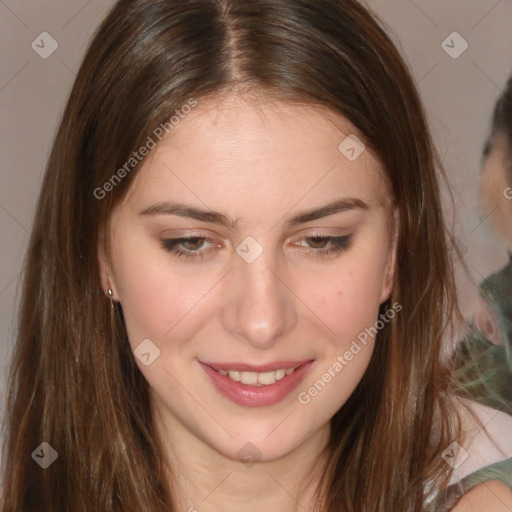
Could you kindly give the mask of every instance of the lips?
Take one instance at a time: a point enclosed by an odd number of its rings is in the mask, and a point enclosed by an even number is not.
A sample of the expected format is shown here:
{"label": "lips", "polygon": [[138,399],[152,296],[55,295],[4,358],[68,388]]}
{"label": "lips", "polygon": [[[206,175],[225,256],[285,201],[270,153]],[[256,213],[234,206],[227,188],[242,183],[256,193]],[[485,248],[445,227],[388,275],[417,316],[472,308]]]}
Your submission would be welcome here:
{"label": "lips", "polygon": [[203,363],[218,371],[223,370],[227,371],[232,370],[244,371],[260,373],[264,372],[273,371],[280,369],[286,369],[296,368],[310,361],[310,359],[304,359],[306,360],[292,361],[281,361],[258,365],[254,365],[238,362],[225,363],[203,362]]}
{"label": "lips", "polygon": [[198,362],[203,370],[208,374],[217,390],[223,395],[238,404],[255,407],[275,404],[285,398],[302,380],[313,364],[314,360],[304,360],[300,361],[283,361],[260,365],[252,365],[244,363],[213,363]]}
{"label": "lips", "polygon": [[293,372],[297,368],[290,368],[288,369],[279,369],[275,371],[261,372],[255,372],[231,370],[219,370],[220,375],[228,376],[231,380],[244,384],[259,386],[266,385],[270,385],[282,379]]}

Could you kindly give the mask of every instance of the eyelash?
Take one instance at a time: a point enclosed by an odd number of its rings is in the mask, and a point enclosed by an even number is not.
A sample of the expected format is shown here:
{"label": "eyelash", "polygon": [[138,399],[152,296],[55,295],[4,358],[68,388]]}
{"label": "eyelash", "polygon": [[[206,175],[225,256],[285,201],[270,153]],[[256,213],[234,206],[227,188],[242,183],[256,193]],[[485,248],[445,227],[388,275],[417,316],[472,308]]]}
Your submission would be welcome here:
{"label": "eyelash", "polygon": [[[334,254],[338,254],[349,249],[352,245],[352,235],[345,236],[313,236],[305,237],[304,240],[315,240],[331,242],[332,247],[328,249],[317,249],[310,248],[306,253],[311,257],[326,257]],[[186,237],[162,240],[162,245],[165,250],[180,258],[203,258],[205,255],[205,251],[195,250],[183,250],[177,247],[181,244],[188,241],[198,241],[214,243],[213,239],[206,237],[194,237]]]}

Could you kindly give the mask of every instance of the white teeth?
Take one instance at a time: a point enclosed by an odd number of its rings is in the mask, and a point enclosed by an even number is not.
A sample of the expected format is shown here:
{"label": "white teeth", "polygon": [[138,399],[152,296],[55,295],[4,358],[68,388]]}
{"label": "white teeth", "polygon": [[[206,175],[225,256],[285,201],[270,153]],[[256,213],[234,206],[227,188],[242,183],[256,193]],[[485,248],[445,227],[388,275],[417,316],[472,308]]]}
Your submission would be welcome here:
{"label": "white teeth", "polygon": [[276,375],[276,380],[281,380],[286,374],[286,370],[282,369],[275,371]]}
{"label": "white teeth", "polygon": [[275,371],[271,371],[269,372],[261,373],[257,375],[257,379],[260,384],[264,385],[268,385],[272,384],[276,382],[276,373]]}
{"label": "white teeth", "polygon": [[258,381],[258,374],[255,372],[249,372],[243,371],[242,373],[241,371],[241,376],[240,381],[244,384],[253,385],[257,383]]}
{"label": "white teeth", "polygon": [[260,386],[271,385],[289,375],[297,368],[291,368],[289,369],[279,369],[275,371],[263,372],[259,373],[255,372],[229,370],[218,370],[220,374],[228,377],[233,380],[247,385]]}
{"label": "white teeth", "polygon": [[241,379],[241,372],[237,371],[229,371],[228,374],[229,378],[230,378],[235,381],[240,381]]}

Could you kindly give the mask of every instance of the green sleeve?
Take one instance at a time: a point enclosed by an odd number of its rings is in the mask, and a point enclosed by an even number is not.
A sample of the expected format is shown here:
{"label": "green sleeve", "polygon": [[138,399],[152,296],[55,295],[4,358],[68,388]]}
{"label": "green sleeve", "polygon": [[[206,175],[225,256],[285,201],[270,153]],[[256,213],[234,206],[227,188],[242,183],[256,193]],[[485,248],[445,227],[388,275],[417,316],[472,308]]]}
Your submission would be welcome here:
{"label": "green sleeve", "polygon": [[463,496],[476,486],[486,481],[497,480],[502,482],[512,490],[512,457],[485,467],[467,476],[460,481],[448,487],[442,497],[441,501],[436,508],[434,512],[449,512]]}
{"label": "green sleeve", "polygon": [[465,492],[466,492],[473,487],[483,482],[491,480],[499,480],[512,489],[512,458],[510,458],[505,460],[485,467],[469,475],[462,480],[461,484]]}
{"label": "green sleeve", "polygon": [[500,345],[495,345],[489,340],[472,325],[469,334],[458,346],[455,352],[453,360],[455,392],[460,395],[512,415],[512,255],[509,265],[485,279],[481,285],[482,298],[496,314],[503,341]]}

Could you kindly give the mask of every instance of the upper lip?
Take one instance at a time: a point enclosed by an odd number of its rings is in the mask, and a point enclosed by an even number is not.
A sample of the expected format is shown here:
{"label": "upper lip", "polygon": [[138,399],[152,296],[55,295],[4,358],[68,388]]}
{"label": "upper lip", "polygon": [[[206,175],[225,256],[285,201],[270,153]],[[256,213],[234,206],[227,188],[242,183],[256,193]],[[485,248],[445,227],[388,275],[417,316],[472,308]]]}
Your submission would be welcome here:
{"label": "upper lip", "polygon": [[281,369],[285,369],[296,368],[313,360],[311,359],[305,359],[307,360],[295,361],[280,361],[257,365],[239,362],[210,362],[200,361],[204,364],[207,365],[216,370],[226,370],[243,371],[260,373],[274,371]]}

